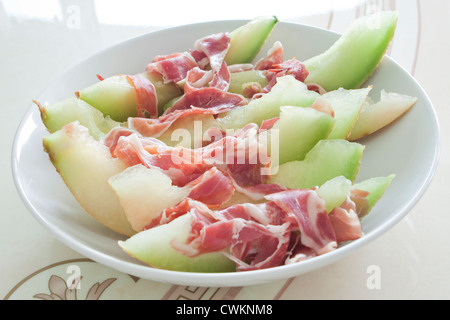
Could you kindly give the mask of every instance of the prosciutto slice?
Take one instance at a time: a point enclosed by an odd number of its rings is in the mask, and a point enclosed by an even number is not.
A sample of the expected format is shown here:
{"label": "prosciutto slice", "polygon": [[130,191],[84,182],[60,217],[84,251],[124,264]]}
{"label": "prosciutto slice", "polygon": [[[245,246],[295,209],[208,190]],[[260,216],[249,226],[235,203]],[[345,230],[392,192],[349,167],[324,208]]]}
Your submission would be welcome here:
{"label": "prosciutto slice", "polygon": [[175,249],[189,256],[195,256],[204,253],[230,249],[223,253],[236,262],[237,268],[242,271],[273,267],[282,264],[286,257],[288,250],[290,234],[289,223],[285,223],[281,225],[263,224],[253,219],[256,211],[263,212],[262,208],[255,205],[234,205],[222,210],[211,210],[198,201],[187,200],[182,205],[186,211],[186,204],[190,207],[189,213],[194,217],[191,225],[190,236],[186,244],[172,243]]}
{"label": "prosciutto slice", "polygon": [[136,133],[132,133],[131,129],[119,130],[105,140],[113,156],[118,158],[128,165],[131,166],[139,163],[152,168],[158,168],[168,175],[176,186],[183,186],[199,177],[208,170],[214,167],[229,175],[234,182],[244,187],[264,183],[267,179],[270,172],[271,160],[265,148],[258,142],[257,125],[248,125],[240,130],[234,135],[227,135],[203,147],[194,149],[168,146],[154,138],[141,136]]}
{"label": "prosciutto slice", "polygon": [[340,242],[355,240],[363,236],[362,228],[360,219],[367,213],[368,205],[367,197],[369,193],[362,190],[352,189],[344,203],[332,210],[329,215],[331,223],[335,232],[337,241]]}
{"label": "prosciutto slice", "polygon": [[188,110],[193,108],[202,109],[207,109],[206,113],[221,114],[237,107],[246,105],[248,102],[244,97],[238,94],[230,93],[214,87],[202,87],[195,90],[191,90],[187,93],[186,93],[169,108],[165,111],[164,115],[167,115],[175,111],[182,110]]}
{"label": "prosciutto slice", "polygon": [[230,77],[230,72],[224,59],[229,48],[230,44],[230,37],[228,33],[218,33],[203,38],[196,41],[194,46],[196,50],[205,54],[209,61],[209,64],[214,74],[212,81],[208,84],[212,87],[214,87],[224,91],[227,91],[229,87]]}
{"label": "prosciutto slice", "polygon": [[276,83],[278,77],[281,77],[287,75],[291,75],[295,77],[298,81],[304,82],[307,77],[309,73],[306,68],[304,64],[300,61],[294,58],[292,58],[281,63],[272,65],[267,76],[269,83],[262,89],[262,93],[268,93]]}
{"label": "prosciutto slice", "polygon": [[305,246],[312,249],[318,254],[329,252],[337,248],[337,242],[333,227],[326,210],[325,203],[314,190],[303,190],[297,189],[295,190],[290,190],[268,195],[266,198],[273,201],[288,214],[293,224],[299,229],[301,238],[301,243]]}
{"label": "prosciutto slice", "polygon": [[176,53],[164,56],[158,56],[153,59],[151,63],[147,65],[146,70],[149,73],[156,72],[162,75],[164,83],[168,83],[172,82],[176,83],[184,79],[187,75],[188,71],[195,67],[199,66],[198,65],[195,59],[188,53],[184,52],[185,53]]}
{"label": "prosciutto slice", "polygon": [[276,41],[272,47],[267,53],[266,57],[263,58],[256,62],[255,66],[255,70],[267,70],[272,69],[274,65],[277,65],[282,63],[284,59],[284,49],[281,43],[282,42]]}
{"label": "prosciutto slice", "polygon": [[184,109],[176,110],[168,114],[164,114],[158,118],[154,119],[135,117],[129,117],[127,123],[129,128],[143,136],[148,137],[153,137],[158,138],[165,132],[169,129],[174,122],[182,118],[198,115],[200,114],[205,115],[216,115],[217,110],[213,108],[208,109],[192,107],[188,109]]}
{"label": "prosciutto slice", "polygon": [[170,221],[182,214],[188,213],[192,215],[193,220],[188,241],[184,244],[174,244],[174,248],[189,256],[195,256],[203,253],[221,251],[236,263],[237,269],[241,271],[268,268],[305,259],[332,251],[337,248],[337,241],[334,230],[323,201],[314,190],[290,190],[273,193],[265,197],[268,201],[258,204],[237,204],[218,210],[212,210],[202,203],[194,200],[188,199],[173,208],[167,209],[161,216],[158,223]]}
{"label": "prosciutto slice", "polygon": [[205,204],[209,207],[219,207],[228,201],[232,196],[235,190],[235,187],[232,179],[214,167],[207,171],[200,177],[190,183],[189,186],[190,191],[188,195],[189,198],[199,201]]}
{"label": "prosciutto slice", "polygon": [[332,225],[335,232],[337,242],[341,242],[353,240],[360,238],[362,235],[362,229],[361,225],[360,220],[356,212],[356,204],[348,197],[344,203],[340,206],[335,208],[331,211],[329,215],[330,221]]}
{"label": "prosciutto slice", "polygon": [[297,189],[270,193],[265,197],[268,201],[257,204],[237,204],[221,209],[212,209],[202,202],[188,198],[172,208],[168,208],[154,221],[149,225],[152,227],[161,223],[167,223],[183,214],[190,213],[193,218],[189,238],[186,244],[174,244],[174,248],[189,256],[195,256],[203,253],[221,251],[236,263],[237,269],[241,271],[267,268],[288,263],[299,261],[335,250],[338,242],[348,238],[341,237],[350,233],[355,236],[352,229],[344,226],[342,230],[335,229],[334,221],[342,221],[338,215],[342,213],[340,209],[350,211],[354,213],[356,208],[353,202],[344,203],[341,208],[328,216],[324,202],[314,190],[303,190]]}
{"label": "prosciutto slice", "polygon": [[145,117],[158,118],[158,100],[155,87],[152,82],[142,76],[138,75],[132,75],[126,77],[136,90],[137,106],[137,117]]}
{"label": "prosciutto slice", "polygon": [[116,146],[112,152],[113,156],[120,159],[129,166],[138,164],[142,164],[150,168],[157,168],[171,178],[174,185],[181,187],[201,176],[201,175],[212,167],[202,161],[199,154],[190,149],[183,149],[181,153],[170,147],[153,143],[153,139],[140,138],[135,134],[130,135],[120,137],[116,144]]}

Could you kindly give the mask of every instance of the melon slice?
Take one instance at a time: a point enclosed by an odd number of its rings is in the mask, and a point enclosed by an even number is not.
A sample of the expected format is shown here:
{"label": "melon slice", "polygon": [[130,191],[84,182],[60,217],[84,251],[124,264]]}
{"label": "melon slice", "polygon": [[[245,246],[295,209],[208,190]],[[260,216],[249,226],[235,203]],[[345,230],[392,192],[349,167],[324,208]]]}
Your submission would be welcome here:
{"label": "melon slice", "polygon": [[[327,138],[335,125],[335,119],[326,113],[310,108],[303,108],[288,106],[283,106],[281,109],[280,118],[269,131],[270,137],[267,137],[267,141],[270,142],[270,151],[273,159],[278,159],[279,164],[297,160],[303,160],[306,155],[319,141]],[[277,131],[277,138],[273,136],[274,131]]]}
{"label": "melon slice", "polygon": [[252,100],[248,105],[230,110],[226,116],[218,119],[220,126],[226,129],[238,129],[249,123],[255,123],[259,125],[265,120],[280,116],[280,107],[285,106],[307,107],[313,103],[319,95],[318,93],[308,90],[305,84],[297,80],[291,75],[281,77],[277,78],[277,82],[270,92],[255,100]]}
{"label": "melon slice", "polygon": [[342,88],[325,93],[322,97],[325,100],[329,102],[333,109],[336,122],[334,127],[328,138],[331,139],[346,139],[349,135],[358,118],[359,115],[371,89],[371,87],[366,88],[346,90]]}
{"label": "melon slice", "polygon": [[108,116],[105,117],[101,112],[84,101],[75,97],[71,97],[64,100],[45,106],[36,101],[40,111],[42,121],[50,133],[60,130],[63,126],[72,122],[77,121],[83,126],[89,129],[89,133],[97,140],[101,138],[113,128],[121,125],[121,123],[113,120]]}
{"label": "melon slice", "polygon": [[121,234],[129,236],[135,233],[127,219],[125,214],[113,190],[108,183],[109,178],[124,170],[126,166],[119,159],[111,157],[109,149],[91,136],[88,130],[77,122],[73,122],[68,124],[61,129],[43,138],[44,149],[48,154],[52,163],[75,198],[88,214],[107,227]]}
{"label": "melon slice", "polygon": [[353,182],[358,173],[363,152],[364,146],[360,144],[342,139],[335,139],[331,140],[320,140],[302,161],[293,161],[280,165],[277,172],[269,178],[269,183],[275,183],[290,188],[314,188],[337,176],[343,176]]}
{"label": "melon slice", "polygon": [[308,83],[316,83],[323,87],[325,90],[330,91],[340,88],[353,89],[359,88],[368,78],[373,72],[382,59],[393,37],[397,25],[398,15],[396,11],[385,11],[362,17],[354,21],[341,37],[328,49],[324,52],[305,61],[304,62],[309,74],[305,81]]}
{"label": "melon slice", "polygon": [[337,176],[327,181],[318,188],[317,192],[321,198],[325,201],[327,212],[329,213],[336,207],[340,206],[346,199],[352,187],[352,182],[344,176]]}
{"label": "melon slice", "polygon": [[230,32],[230,46],[225,57],[225,60],[228,65],[252,62],[270,35],[278,20],[275,16],[262,16],[254,19],[242,26]]}
{"label": "melon slice", "polygon": [[150,169],[140,164],[138,164],[123,171],[109,179],[109,183],[116,193],[129,222],[135,231],[142,231],[148,225],[150,221],[157,217],[158,213],[169,207],[174,206],[187,196],[189,192],[189,188],[181,188],[174,185],[169,177],[157,169]]}
{"label": "melon slice", "polygon": [[216,252],[206,253],[195,256],[189,256],[174,248],[173,244],[177,245],[181,245],[185,244],[189,235],[192,218],[190,213],[187,213],[166,224],[161,225],[140,232],[126,240],[118,242],[119,246],[127,253],[131,256],[153,267],[172,270],[190,272],[230,272],[235,271],[235,263],[230,260],[221,252]]}
{"label": "melon slice", "polygon": [[369,212],[382,196],[391,183],[395,177],[394,173],[388,176],[374,177],[355,184],[352,187],[352,189],[356,189],[366,191],[370,194],[367,197],[368,204],[368,208],[367,212]]}
{"label": "melon slice", "polygon": [[348,138],[350,140],[354,141],[362,138],[377,131],[393,122],[394,121],[399,118],[409,110],[410,110],[417,101],[416,97],[396,93],[388,92],[382,90],[380,94],[380,99],[376,102],[370,99],[366,101],[362,108],[358,118]]}

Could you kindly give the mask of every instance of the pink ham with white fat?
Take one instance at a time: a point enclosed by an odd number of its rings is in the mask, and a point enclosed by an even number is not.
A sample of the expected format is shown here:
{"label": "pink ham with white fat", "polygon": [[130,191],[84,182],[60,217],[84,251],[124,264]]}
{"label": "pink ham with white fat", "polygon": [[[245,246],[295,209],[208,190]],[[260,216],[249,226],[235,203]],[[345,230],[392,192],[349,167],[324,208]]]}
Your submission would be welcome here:
{"label": "pink ham with white fat", "polygon": [[265,197],[273,201],[288,214],[294,226],[300,231],[301,243],[305,246],[312,249],[318,254],[323,254],[332,251],[337,248],[337,242],[334,230],[330,220],[326,209],[324,200],[313,190],[307,190],[295,189],[272,194]]}

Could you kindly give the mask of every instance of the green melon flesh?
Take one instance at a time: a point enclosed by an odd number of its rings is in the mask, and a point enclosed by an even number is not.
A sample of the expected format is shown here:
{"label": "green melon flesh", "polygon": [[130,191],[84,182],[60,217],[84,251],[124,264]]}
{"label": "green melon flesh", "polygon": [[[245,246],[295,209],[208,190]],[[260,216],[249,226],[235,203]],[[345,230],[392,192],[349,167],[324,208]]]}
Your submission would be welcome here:
{"label": "green melon flesh", "polygon": [[364,137],[375,132],[388,125],[410,110],[417,100],[417,98],[396,93],[387,92],[383,89],[380,94],[380,101],[375,102],[370,99],[366,101],[362,108],[358,118],[348,138],[348,139],[353,141]]}
{"label": "green melon flesh", "polygon": [[230,46],[225,57],[225,61],[228,65],[252,62],[270,35],[278,20],[275,16],[264,16],[258,17],[231,32],[230,33]]}
{"label": "green melon flesh", "polygon": [[119,122],[113,120],[108,116],[105,117],[101,112],[84,101],[73,96],[62,101],[45,106],[37,103],[39,108],[42,120],[48,131],[51,133],[58,131],[65,125],[74,121],[78,121],[83,126],[88,128],[91,135],[97,140],[101,138],[113,128],[121,125]]}
{"label": "green melon flesh", "polygon": [[280,116],[280,106],[291,106],[306,107],[312,104],[319,95],[318,93],[308,90],[305,84],[297,80],[292,76],[289,75],[278,78],[276,83],[270,92],[242,107],[230,110],[225,117],[219,119],[221,127],[228,129],[238,129],[249,123],[255,123],[259,125],[265,120]]}
{"label": "green melon flesh", "polygon": [[366,191],[370,194],[366,197],[368,205],[364,213],[367,214],[371,211],[374,206],[383,195],[393,179],[394,179],[395,175],[391,175],[387,176],[383,176],[370,178],[361,182],[353,184],[351,181],[343,176],[338,176],[327,181],[317,189],[317,192],[321,198],[325,201],[328,214],[336,207],[340,206],[345,201],[352,190],[361,190]]}
{"label": "green melon flesh", "polygon": [[[137,99],[136,90],[126,75],[117,75],[109,77],[90,86],[76,92],[77,97],[78,97],[102,112],[105,116],[109,116],[114,120],[121,122],[126,121],[129,117],[133,117],[137,116]],[[158,109],[161,114],[164,106],[172,99],[181,95],[179,88],[173,83],[166,84],[162,81],[162,77],[154,73],[147,73],[145,72],[138,75],[149,80],[154,85],[158,100]]]}
{"label": "green melon flesh", "polygon": [[394,174],[384,177],[376,177],[368,179],[358,183],[355,183],[352,188],[369,192],[369,195],[367,196],[368,204],[368,211],[370,211],[377,202],[382,196],[392,181],[396,176]]}
{"label": "green melon flesh", "polygon": [[331,139],[346,139],[349,135],[355,123],[365,102],[371,89],[370,87],[368,88],[347,90],[342,88],[326,93],[321,97],[330,103],[333,109],[336,123],[328,138]]}
{"label": "green melon flesh", "polygon": [[125,122],[129,117],[133,117],[137,116],[137,101],[135,89],[124,74],[107,78],[77,92],[77,96],[82,100],[86,102],[102,112],[106,116],[110,116],[114,121]]}
{"label": "green melon flesh", "polygon": [[[275,124],[270,131],[271,135],[268,139],[270,142],[270,153],[272,158],[277,158],[279,164],[283,164],[287,162],[298,160],[303,160],[307,153],[321,140],[326,139],[332,130],[335,124],[335,119],[329,115],[311,108],[303,108],[287,106],[281,107],[280,119]],[[277,134],[277,138],[273,138],[275,130]]]}
{"label": "green melon flesh", "polygon": [[316,145],[306,156],[304,160],[300,161],[293,161],[280,165],[277,172],[272,175],[268,182],[278,184],[290,188],[314,188],[337,176],[343,176],[353,182],[359,170],[361,160],[364,146],[360,144],[341,139],[335,139],[333,140],[321,140]]}
{"label": "green melon flesh", "polygon": [[234,72],[230,74],[230,83],[228,91],[232,93],[240,94],[245,96],[244,89],[250,84],[257,84],[262,88],[266,86],[268,82],[265,72],[260,70],[247,70],[249,71]]}
{"label": "green melon flesh", "polygon": [[385,11],[357,19],[346,31],[329,49],[322,53],[303,62],[310,73],[306,79],[306,83],[316,83],[322,86],[325,90],[330,91],[340,88],[353,89],[358,88],[371,75],[382,59],[393,37],[396,27],[398,16],[397,12],[393,11]]}
{"label": "green melon flesh", "polygon": [[189,234],[192,218],[190,213],[186,213],[170,222],[147,230],[142,231],[124,241],[119,241],[120,247],[131,256],[153,267],[172,270],[190,272],[230,272],[235,271],[235,263],[230,260],[220,252],[207,253],[192,257],[185,255],[173,248],[172,243],[185,244]]}
{"label": "green melon flesh", "polygon": [[61,129],[43,138],[44,149],[48,154],[52,163],[73,195],[86,212],[98,221],[109,228],[121,234],[129,236],[135,233],[128,221],[124,212],[113,190],[107,182],[110,177],[117,174],[125,169],[125,165],[117,158],[112,158],[108,148],[93,138],[89,133],[88,129],[82,126],[76,121],[65,126]]}
{"label": "green melon flesh", "polygon": [[129,168],[109,178],[109,183],[114,190],[125,213],[133,229],[138,232],[143,230],[160,212],[169,207],[174,206],[187,196],[190,191],[186,188],[182,188],[172,185],[171,179],[159,170],[155,169],[150,169],[140,164]]}
{"label": "green melon flesh", "polygon": [[329,213],[335,208],[340,206],[347,198],[352,186],[352,182],[344,176],[338,176],[327,181],[318,188],[317,192],[321,198],[325,201],[327,212]]}

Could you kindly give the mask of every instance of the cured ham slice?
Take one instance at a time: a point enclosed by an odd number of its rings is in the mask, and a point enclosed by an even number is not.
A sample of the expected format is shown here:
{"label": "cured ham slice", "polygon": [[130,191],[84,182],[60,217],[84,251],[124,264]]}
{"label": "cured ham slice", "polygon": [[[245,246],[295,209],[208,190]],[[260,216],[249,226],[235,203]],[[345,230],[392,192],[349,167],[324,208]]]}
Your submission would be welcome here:
{"label": "cured ham slice", "polygon": [[335,231],[337,241],[340,242],[355,240],[363,236],[361,221],[361,218],[368,212],[368,207],[367,196],[370,194],[366,191],[356,189],[350,190],[350,192],[346,200],[340,206],[335,208],[330,212],[329,217]]}
{"label": "cured ham slice", "polygon": [[196,51],[202,52],[208,57],[210,66],[213,70],[217,70],[221,68],[223,62],[226,54],[230,45],[230,38],[229,33],[223,32],[221,33],[213,34],[202,38],[197,40],[194,45]]}
{"label": "cured ham slice", "polygon": [[136,117],[132,118],[128,118],[127,124],[130,129],[138,133],[143,136],[148,137],[159,137],[170,128],[173,123],[178,120],[185,117],[194,116],[200,114],[206,115],[208,114],[212,115],[216,114],[217,110],[213,108],[208,109],[191,107],[192,108],[186,109],[176,110],[170,113],[161,116],[155,119],[144,118]]}
{"label": "cured ham slice", "polygon": [[113,152],[114,156],[120,159],[129,166],[138,164],[142,164],[150,168],[157,168],[161,170],[172,179],[173,184],[181,187],[201,176],[201,175],[212,167],[201,160],[201,155],[195,152],[191,149],[184,148],[180,150],[163,145],[153,143],[153,139],[139,138],[135,133],[128,136],[123,136],[119,139]]}
{"label": "cured ham slice", "polygon": [[309,73],[303,63],[295,58],[293,58],[288,60],[281,62],[283,63],[275,64],[269,71],[274,72],[278,75],[276,76],[287,75],[291,75],[295,77],[298,81],[304,82],[307,77]]}
{"label": "cured ham slice", "polygon": [[[247,271],[274,267],[283,264],[286,257],[287,250],[289,245],[289,225],[285,224],[280,226],[276,226],[272,225],[266,226],[249,221],[235,219],[231,220],[234,233],[231,242],[229,258],[236,262],[238,271]],[[209,230],[205,228],[206,237]],[[215,232],[211,232],[213,237]]]}
{"label": "cured ham slice", "polygon": [[355,202],[354,202],[348,197],[344,203],[340,206],[335,208],[331,211],[329,215],[330,221],[332,225],[335,232],[337,242],[342,242],[346,241],[355,240],[362,236],[362,229],[360,220],[356,212],[357,211]]}
{"label": "cured ham slice", "polygon": [[180,81],[184,79],[187,75],[188,71],[197,66],[198,66],[197,62],[190,54],[185,52],[186,53],[176,53],[164,56],[158,56],[153,59],[151,63],[146,66],[146,72],[150,73],[152,72],[156,72],[162,75],[164,83],[174,82],[175,83]]}
{"label": "cured ham slice", "polygon": [[209,60],[209,64],[214,74],[214,75],[209,85],[224,91],[228,90],[230,79],[230,73],[224,60],[225,57],[230,45],[230,37],[228,33],[217,33],[200,39],[195,42],[195,47],[196,51],[203,52]]}
{"label": "cured ham slice", "polygon": [[290,235],[289,223],[285,223],[281,225],[262,224],[252,219],[255,214],[250,211],[263,211],[256,206],[246,205],[239,205],[231,206],[223,210],[215,211],[209,209],[201,203],[194,201],[188,201],[183,203],[180,207],[187,204],[191,207],[189,211],[194,218],[191,227],[191,234],[187,244],[183,245],[174,243],[174,248],[189,256],[195,256],[202,253],[220,251],[229,248],[229,253],[225,253],[232,260],[236,262],[238,270],[243,271],[273,267],[282,264],[285,258],[289,244],[289,233]]}
{"label": "cured ham slice", "polygon": [[210,207],[219,207],[228,201],[233,195],[235,188],[232,180],[227,176],[214,167],[213,168],[204,173],[203,175],[190,183],[189,186],[190,191],[188,195],[189,198],[199,201]]}
{"label": "cured ham slice", "polygon": [[262,175],[261,172],[269,171],[271,163],[266,150],[259,144],[257,135],[250,133],[252,128],[241,129],[236,135],[224,137],[201,148],[193,149],[178,147],[170,147],[153,138],[141,137],[134,133],[130,134],[129,130],[118,132],[106,140],[113,156],[121,159],[130,166],[140,163],[148,167],[155,167],[161,169],[170,177],[176,186],[183,186],[197,178],[209,169],[215,167],[231,176],[235,182],[243,186],[264,183],[268,176]]}
{"label": "cured ham slice", "polygon": [[263,58],[256,62],[255,66],[255,70],[267,70],[272,69],[274,65],[276,65],[281,64],[284,60],[284,49],[281,43],[282,42],[276,41],[272,47],[272,48],[268,50],[266,57]]}
{"label": "cured ham slice", "polygon": [[287,75],[292,75],[296,79],[302,82],[305,80],[309,73],[306,68],[304,64],[300,61],[294,58],[282,62],[278,64],[274,64],[271,69],[269,69],[270,72],[268,73],[267,78],[270,82],[262,89],[262,93],[268,93],[276,83],[278,77],[281,77]]}
{"label": "cured ham slice", "polygon": [[[272,193],[266,196],[267,201],[259,204],[237,204],[221,209],[213,210],[201,202],[187,198],[172,208],[167,208],[151,226],[155,226],[159,223],[166,223],[188,212],[194,217],[187,244],[174,244],[174,248],[189,256],[195,256],[203,253],[221,251],[236,263],[237,269],[241,271],[266,268],[302,260],[329,252],[337,248],[337,240],[331,219],[326,212],[324,202],[314,190],[289,190]],[[338,229],[339,241],[342,233]],[[346,203],[341,209],[348,208]]]}
{"label": "cured ham slice", "polygon": [[[175,111],[182,110],[188,110],[193,108],[202,109],[207,109],[206,113],[210,113],[217,114],[227,112],[232,109],[247,104],[247,101],[242,95],[230,93],[214,87],[202,87],[195,90],[191,90],[187,93],[186,93],[169,108],[165,111],[164,115],[167,115]],[[189,114],[186,112],[185,116]]]}
{"label": "cured ham slice", "polygon": [[301,243],[305,246],[312,249],[318,254],[329,252],[337,248],[337,243],[335,233],[325,207],[325,203],[314,190],[305,190],[295,189],[267,195],[266,198],[273,201],[288,214],[291,219],[293,224],[299,229],[301,237]]}
{"label": "cured ham slice", "polygon": [[275,117],[270,119],[264,120],[261,124],[260,129],[261,131],[266,130],[267,130],[271,129],[276,122],[281,118],[279,117]]}
{"label": "cured ham slice", "polygon": [[127,76],[127,78],[136,90],[137,108],[137,117],[145,117],[149,116],[152,118],[158,118],[158,100],[155,87],[150,81],[142,76],[138,75],[130,75],[132,76]]}

